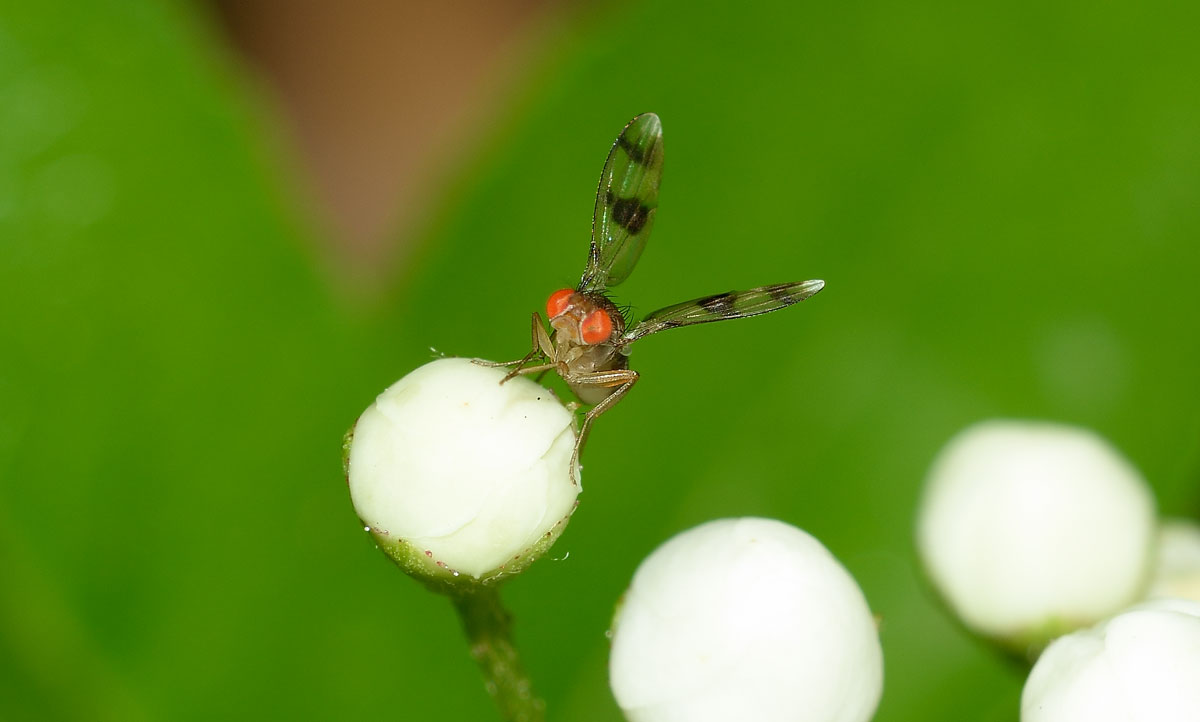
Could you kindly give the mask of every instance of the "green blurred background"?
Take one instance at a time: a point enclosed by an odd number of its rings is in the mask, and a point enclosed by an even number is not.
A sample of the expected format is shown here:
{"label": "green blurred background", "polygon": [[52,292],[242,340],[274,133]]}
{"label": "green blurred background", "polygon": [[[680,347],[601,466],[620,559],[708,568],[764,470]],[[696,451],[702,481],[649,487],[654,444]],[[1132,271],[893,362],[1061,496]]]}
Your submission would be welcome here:
{"label": "green blurred background", "polygon": [[527,349],[529,316],[552,290],[575,282],[585,257],[595,178],[614,135],[633,114],[651,109],[663,117],[667,161],[655,234],[637,271],[615,296],[641,312],[706,293],[806,278],[825,278],[827,290],[798,308],[760,319],[662,334],[637,345],[638,388],[598,425],[586,452],[582,504],[553,554],[505,589],[528,665],[554,720],[619,720],[605,680],[610,612],[640,559],[671,534],[711,518],[746,514],[780,518],[816,534],[853,573],[880,617],[887,668],[878,721],[1016,720],[1021,672],[955,627],[921,580],[912,546],[913,511],[924,471],[943,441],[966,424],[998,414],[1086,424],[1110,438],[1148,477],[1166,514],[1197,512],[1200,432],[1196,278],[1200,272],[1199,6],[1180,3],[740,3],[710,8],[679,0],[558,8],[538,35],[528,64],[478,146],[438,193],[437,209],[371,293],[352,293],[303,208],[268,108],[228,51],[210,14],[184,2],[114,1],[0,4],[0,720],[382,719],[483,720],[495,718],[449,605],[398,573],[360,531],[338,466],[341,434],[382,388],[439,352],[510,359]]}

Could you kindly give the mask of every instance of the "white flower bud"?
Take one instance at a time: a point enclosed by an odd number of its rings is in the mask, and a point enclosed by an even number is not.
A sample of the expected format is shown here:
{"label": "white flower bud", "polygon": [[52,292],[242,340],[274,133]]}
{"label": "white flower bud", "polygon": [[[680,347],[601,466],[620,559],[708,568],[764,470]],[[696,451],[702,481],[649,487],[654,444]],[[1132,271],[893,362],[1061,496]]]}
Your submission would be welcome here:
{"label": "white flower bud", "polygon": [[797,528],[773,519],[746,518],[713,521],[679,534],[658,548],[640,565],[616,615],[610,665],[611,684],[615,696],[630,722],[727,722],[738,719],[759,722],[864,722],[872,716],[882,690],[882,654],[874,619],[855,580],[817,540]]}
{"label": "white flower bud", "polygon": [[1171,519],[1163,522],[1159,530],[1157,552],[1154,576],[1148,598],[1183,598],[1200,602],[1200,525],[1191,520]]}
{"label": "white flower bud", "polygon": [[927,571],[953,610],[972,629],[1017,649],[1040,646],[1055,636],[1106,617],[1138,599],[1148,579],[1155,524],[1153,495],[1137,471],[1098,435],[1082,429],[1049,423],[989,421],[968,428],[949,442],[933,464],[919,508],[917,542]]}
{"label": "white flower bud", "polygon": [[1135,607],[1092,629],[1072,633],[1053,642],[1038,660],[1027,681],[1022,696],[1021,722],[1196,722],[1200,717],[1200,603],[1183,600],[1164,600]]}
{"label": "white flower bud", "polygon": [[464,574],[476,580],[519,571],[554,542],[573,510],[579,490],[568,470],[575,439],[572,415],[548,390],[520,376],[500,384],[506,370],[477,365],[466,359],[450,358],[425,364],[386,389],[360,417],[348,441],[347,478],[356,512],[385,552],[406,571],[424,579],[445,581]]}

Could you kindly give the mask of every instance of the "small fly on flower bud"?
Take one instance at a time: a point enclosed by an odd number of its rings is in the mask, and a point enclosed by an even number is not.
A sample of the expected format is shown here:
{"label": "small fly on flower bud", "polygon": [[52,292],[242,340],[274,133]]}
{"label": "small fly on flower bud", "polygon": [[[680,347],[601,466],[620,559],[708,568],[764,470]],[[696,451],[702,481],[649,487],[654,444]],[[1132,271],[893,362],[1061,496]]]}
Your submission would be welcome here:
{"label": "small fly on flower bud", "polygon": [[628,323],[623,311],[607,297],[606,291],[627,279],[645,247],[656,212],[663,161],[662,126],[656,113],[645,113],[632,119],[617,138],[604,165],[596,197],[588,262],[578,285],[551,293],[545,308],[551,329],[547,331],[538,312],[532,314],[532,348],[524,358],[505,363],[477,362],[485,365],[514,366],[501,384],[517,375],[556,371],[582,403],[592,405],[583,418],[570,465],[573,469],[593,421],[623,398],[640,377],[627,362],[633,342],[669,328],[754,316],[781,309],[809,298],[825,287],[822,279],[785,283],[707,296],[655,310],[636,324]]}

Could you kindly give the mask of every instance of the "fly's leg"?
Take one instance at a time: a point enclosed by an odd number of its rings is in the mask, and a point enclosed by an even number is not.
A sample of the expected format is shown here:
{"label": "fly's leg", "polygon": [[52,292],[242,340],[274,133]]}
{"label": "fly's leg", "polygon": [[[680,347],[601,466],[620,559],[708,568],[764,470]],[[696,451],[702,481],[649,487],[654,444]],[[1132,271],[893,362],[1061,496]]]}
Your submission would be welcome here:
{"label": "fly's leg", "polygon": [[612,393],[589,410],[585,415],[579,430],[569,467],[573,483],[579,485],[574,473],[583,446],[592,424],[597,417],[615,405],[633,386],[639,378],[639,373],[630,369],[620,369],[575,375],[563,378],[571,385],[578,386],[610,388],[616,387]]}
{"label": "fly's leg", "polygon": [[555,363],[546,363],[532,366],[518,367],[509,372],[500,382],[501,385],[514,377],[520,375],[540,373],[544,373],[549,370],[557,368]]}
{"label": "fly's leg", "polygon": [[546,335],[539,314],[535,311],[532,316],[532,326],[531,330],[532,342],[532,347],[530,352],[520,359],[506,362],[497,362],[480,359],[473,359],[473,363],[487,367],[502,367],[515,366],[519,369],[533,359],[541,351],[544,355],[544,348],[541,342],[541,336]]}
{"label": "fly's leg", "polygon": [[[542,373],[556,367],[554,360],[554,347],[539,314],[534,311],[531,321],[532,348],[529,354],[511,371],[500,381],[501,385],[518,374]],[[525,366],[527,362],[540,355],[551,362],[532,366]]]}
{"label": "fly's leg", "polygon": [[551,339],[538,313],[534,312],[532,315],[532,324],[533,344],[535,349],[540,349],[542,355],[548,359],[553,359],[555,356],[555,350]]}
{"label": "fly's leg", "polygon": [[503,362],[499,362],[476,358],[470,360],[473,364],[485,367],[496,368],[514,366],[522,366],[530,361],[536,355],[537,351],[532,351],[525,356],[519,359]]}
{"label": "fly's leg", "polygon": [[534,311],[532,315],[531,334],[531,351],[519,360],[505,362],[496,362],[474,359],[473,363],[487,367],[515,367],[500,381],[500,385],[520,374],[544,372],[555,367],[553,363],[541,364],[530,367],[525,366],[531,361],[540,355],[545,358],[552,359],[554,354],[553,345],[538,313]]}
{"label": "fly's leg", "polygon": [[617,387],[614,392],[590,409],[585,415],[580,430],[579,439],[576,450],[576,458],[594,420],[600,415],[614,406],[630,390],[640,377],[637,371],[626,369],[586,374],[572,378],[571,383],[577,385],[603,387]]}

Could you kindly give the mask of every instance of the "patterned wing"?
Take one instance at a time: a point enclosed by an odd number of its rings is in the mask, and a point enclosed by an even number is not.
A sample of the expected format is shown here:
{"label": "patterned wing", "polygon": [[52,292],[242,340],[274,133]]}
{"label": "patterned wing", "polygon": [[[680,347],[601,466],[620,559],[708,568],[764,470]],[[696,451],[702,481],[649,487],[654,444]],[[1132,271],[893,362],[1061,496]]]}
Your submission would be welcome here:
{"label": "patterned wing", "polygon": [[824,287],[824,281],[820,280],[805,281],[760,287],[744,291],[737,291],[714,295],[666,307],[650,313],[639,323],[623,335],[623,345],[648,335],[671,328],[758,315],[781,309],[804,300],[814,295]]}
{"label": "patterned wing", "polygon": [[646,113],[632,119],[617,138],[604,165],[596,197],[589,259],[577,290],[584,292],[602,292],[607,287],[617,285],[627,278],[641,255],[650,232],[657,205],[663,162],[662,128],[658,115]]}

